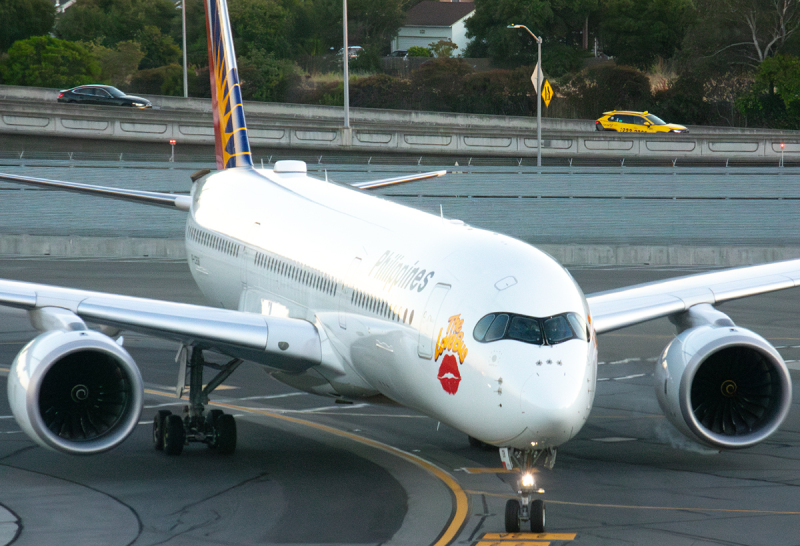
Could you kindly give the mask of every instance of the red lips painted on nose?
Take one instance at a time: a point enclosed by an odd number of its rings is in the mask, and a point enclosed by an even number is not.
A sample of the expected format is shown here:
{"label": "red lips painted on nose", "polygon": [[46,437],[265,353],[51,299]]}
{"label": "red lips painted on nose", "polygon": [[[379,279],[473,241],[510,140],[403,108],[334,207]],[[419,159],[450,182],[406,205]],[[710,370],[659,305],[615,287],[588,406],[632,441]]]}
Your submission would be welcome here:
{"label": "red lips painted on nose", "polygon": [[439,369],[438,376],[444,390],[449,394],[453,395],[457,392],[461,378],[456,359],[453,355],[444,355],[442,363]]}

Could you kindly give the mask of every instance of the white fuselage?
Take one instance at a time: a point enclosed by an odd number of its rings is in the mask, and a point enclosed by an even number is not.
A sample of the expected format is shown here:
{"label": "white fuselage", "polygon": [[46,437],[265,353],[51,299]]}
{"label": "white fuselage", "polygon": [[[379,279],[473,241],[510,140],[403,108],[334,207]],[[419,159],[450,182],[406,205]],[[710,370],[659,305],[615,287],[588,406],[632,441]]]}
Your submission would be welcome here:
{"label": "white fuselage", "polygon": [[518,240],[425,213],[353,189],[307,177],[304,173],[276,173],[270,170],[228,169],[203,178],[194,183],[192,209],[187,222],[186,241],[192,275],[210,301],[225,308],[303,319],[316,324],[322,340],[323,363],[298,374],[271,372],[281,381],[309,392],[343,398],[389,399],[422,412],[485,442],[521,448],[557,446],[575,435],[589,416],[595,391],[597,353],[595,333],[554,344],[534,344],[511,339],[478,342],[473,334],[477,322],[490,313],[544,318],[571,313],[590,323],[585,298],[567,271],[546,254]]}

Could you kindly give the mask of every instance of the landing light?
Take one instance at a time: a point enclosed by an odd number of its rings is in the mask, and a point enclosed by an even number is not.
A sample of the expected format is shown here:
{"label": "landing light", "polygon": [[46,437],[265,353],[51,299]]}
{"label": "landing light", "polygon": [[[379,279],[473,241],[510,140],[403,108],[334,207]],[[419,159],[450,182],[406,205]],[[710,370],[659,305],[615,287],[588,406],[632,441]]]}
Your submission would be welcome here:
{"label": "landing light", "polygon": [[532,474],[524,474],[522,477],[521,482],[523,487],[528,488],[533,487],[534,483],[534,478]]}

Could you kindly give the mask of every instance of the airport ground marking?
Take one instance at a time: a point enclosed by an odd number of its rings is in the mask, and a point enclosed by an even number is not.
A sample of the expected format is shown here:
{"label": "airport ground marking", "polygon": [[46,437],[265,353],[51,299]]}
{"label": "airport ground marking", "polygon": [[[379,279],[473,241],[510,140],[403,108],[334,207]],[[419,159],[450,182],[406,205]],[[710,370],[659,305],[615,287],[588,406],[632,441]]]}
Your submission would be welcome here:
{"label": "airport ground marking", "polygon": [[[800,516],[800,511],[785,511],[740,509],[710,508],[696,507],[677,507],[655,506],[644,506],[613,504],[585,503],[579,502],[550,500],[546,500],[546,503],[564,505],[603,508],[627,509],[636,510],[654,510],[677,511],[704,512],[735,513],[774,515],[787,515]],[[484,495],[492,497],[509,498],[516,498],[511,494],[493,493],[469,490],[465,492],[471,495]]]}
{"label": "airport ground marking", "polygon": [[[399,457],[427,471],[444,483],[454,496],[456,505],[454,513],[451,517],[448,525],[432,546],[445,546],[453,541],[469,516],[469,503],[467,495],[453,477],[435,465],[418,456],[387,444],[329,426],[270,411],[240,406],[234,404],[217,402],[210,402],[210,405],[257,414],[309,427],[355,441]],[[148,394],[178,398],[174,393],[145,389]]]}

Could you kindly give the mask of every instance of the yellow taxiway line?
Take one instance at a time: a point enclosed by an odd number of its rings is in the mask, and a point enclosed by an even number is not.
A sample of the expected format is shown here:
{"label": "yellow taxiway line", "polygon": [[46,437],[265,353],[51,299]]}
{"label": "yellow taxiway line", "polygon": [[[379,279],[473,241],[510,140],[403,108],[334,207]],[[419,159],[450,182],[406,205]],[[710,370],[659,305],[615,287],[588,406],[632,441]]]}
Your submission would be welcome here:
{"label": "yellow taxiway line", "polygon": [[[552,504],[601,508],[608,508],[638,510],[655,510],[678,511],[705,512],[736,513],[756,514],[779,515],[800,515],[800,511],[785,511],[763,510],[741,509],[708,508],[700,507],[677,507],[655,506],[646,506],[610,504],[587,503],[564,501],[551,500],[549,499],[545,502]],[[467,490],[466,493],[473,495],[484,495],[493,497],[510,498],[515,496],[513,495]]]}
{"label": "yellow taxiway line", "polygon": [[[268,417],[309,427],[352,440],[365,445],[381,450],[406,460],[432,474],[446,485],[454,496],[456,505],[454,513],[447,527],[432,546],[444,546],[453,541],[468,517],[468,508],[469,504],[467,494],[450,475],[431,463],[417,456],[384,443],[318,423],[263,410],[216,402],[211,402],[210,405],[231,409],[248,413],[263,415]],[[175,394],[145,388],[146,393],[159,396],[164,396],[177,399]]]}

